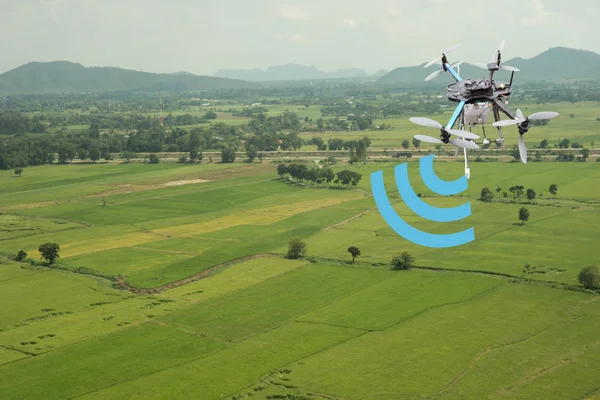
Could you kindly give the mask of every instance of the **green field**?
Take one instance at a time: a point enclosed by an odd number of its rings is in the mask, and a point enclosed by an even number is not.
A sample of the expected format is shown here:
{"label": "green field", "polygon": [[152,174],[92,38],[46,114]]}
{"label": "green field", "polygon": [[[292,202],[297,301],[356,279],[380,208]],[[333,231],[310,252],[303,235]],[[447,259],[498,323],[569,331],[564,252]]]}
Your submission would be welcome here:
{"label": "green field", "polygon": [[[30,261],[16,262],[0,257],[0,383],[3,399],[188,399],[382,399],[591,399],[600,394],[599,293],[581,290],[576,276],[584,265],[600,262],[597,239],[600,222],[600,170],[597,163],[473,163],[467,192],[448,198],[432,194],[420,179],[417,160],[407,165],[414,190],[428,203],[443,208],[470,202],[473,214],[464,220],[447,224],[424,221],[407,209],[395,187],[393,163],[337,164],[335,170],[350,168],[363,175],[356,189],[299,186],[279,179],[275,163],[233,164],[133,164],[61,165],[27,168],[20,178],[8,171],[0,172],[0,253],[7,256],[26,250]],[[370,173],[383,169],[387,192],[397,213],[417,228],[434,233],[448,233],[474,226],[477,240],[459,248],[431,249],[412,244],[391,230],[376,210],[370,188]],[[477,200],[483,187],[505,191],[515,184],[536,190],[536,200],[497,195],[491,204]],[[62,250],[54,269],[40,264],[38,246],[44,242],[57,242]],[[417,269],[393,272],[386,265],[394,254],[406,250],[415,256]],[[293,237],[308,243],[308,259],[285,260],[286,244]],[[464,172],[461,162],[434,162],[440,179],[455,180]],[[531,214],[525,225],[518,221],[518,210],[525,205]],[[362,252],[353,265],[347,248],[356,245]],[[581,109],[572,121],[596,117]],[[556,199],[547,192],[551,183],[559,186]],[[525,265],[536,266],[534,274]]]}

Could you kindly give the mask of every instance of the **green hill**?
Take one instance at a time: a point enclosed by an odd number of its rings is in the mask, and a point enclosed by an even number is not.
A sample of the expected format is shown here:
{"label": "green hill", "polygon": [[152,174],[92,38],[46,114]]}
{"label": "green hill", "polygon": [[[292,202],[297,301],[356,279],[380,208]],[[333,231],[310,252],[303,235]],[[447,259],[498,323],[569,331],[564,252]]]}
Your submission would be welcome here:
{"label": "green hill", "polygon": [[81,64],[64,61],[57,61],[53,62],[33,62],[26,64],[0,75],[0,93],[40,93],[63,92],[101,92],[135,90],[165,90],[174,91],[254,88],[255,84],[240,80],[203,76],[180,74],[162,74],[143,72],[111,67],[85,67]]}
{"label": "green hill", "polygon": [[[600,80],[600,55],[589,51],[558,47],[554,47],[530,59],[516,58],[507,60],[503,60],[503,64],[514,66],[521,70],[515,74],[515,82],[520,83],[524,82],[578,80]],[[420,66],[397,68],[378,79],[377,83],[386,85],[401,84],[427,86],[453,83],[453,78],[448,74],[443,74],[431,81],[425,83],[424,78],[436,69],[435,65],[427,69]],[[484,70],[468,63],[463,63],[460,68],[460,73],[463,78],[483,77],[488,73]],[[502,70],[495,75],[498,80],[510,80],[510,73]],[[459,60],[452,57],[449,62],[454,62]],[[473,60],[485,63],[488,60]]]}

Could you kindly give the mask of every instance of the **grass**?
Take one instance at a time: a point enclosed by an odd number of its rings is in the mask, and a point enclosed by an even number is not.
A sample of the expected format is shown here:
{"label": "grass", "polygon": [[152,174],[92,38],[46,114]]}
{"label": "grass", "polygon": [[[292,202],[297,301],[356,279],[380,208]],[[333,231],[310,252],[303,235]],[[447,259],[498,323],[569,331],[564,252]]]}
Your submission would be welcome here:
{"label": "grass", "polygon": [[[411,184],[424,201],[441,208],[471,202],[472,216],[449,225],[422,220],[404,205],[394,183],[393,164],[337,165],[336,170],[351,168],[364,176],[356,189],[340,190],[300,187],[277,180],[275,164],[223,165],[130,164],[50,166],[27,168],[21,178],[10,178],[10,171],[1,172],[0,252],[13,255],[21,248],[38,260],[37,246],[49,240],[61,244],[60,270],[0,259],[0,383],[4,398],[210,398],[285,396],[358,399],[387,398],[588,398],[597,394],[596,374],[600,352],[596,336],[600,306],[597,294],[560,290],[559,283],[575,284],[580,267],[600,260],[595,250],[600,208],[599,172],[596,163],[473,163],[468,191],[450,198],[435,196],[423,185],[416,162],[409,162]],[[378,213],[370,193],[370,173],[383,169],[388,196],[400,216],[419,229],[443,234],[474,226],[477,240],[459,248],[440,250],[418,247],[393,232]],[[487,204],[476,200],[483,187],[507,189],[518,184],[544,194],[533,203],[501,198]],[[415,256],[419,267],[445,270],[392,271],[384,267],[394,253],[406,250]],[[160,289],[159,293],[147,294],[114,289],[110,280],[76,273],[80,268],[111,276],[121,275],[135,288]],[[305,239],[312,259],[290,260],[282,258],[289,238]],[[443,180],[457,179],[463,172],[461,163],[435,161],[435,170]],[[493,273],[554,283],[557,288],[518,284]],[[181,179],[204,179],[210,182],[178,186],[164,185]],[[524,205],[532,215],[524,225],[518,224],[517,212]],[[353,266],[347,248],[357,245],[362,253]],[[553,183],[559,185],[557,199],[551,199],[546,190]],[[239,258],[263,255],[244,262]]]}

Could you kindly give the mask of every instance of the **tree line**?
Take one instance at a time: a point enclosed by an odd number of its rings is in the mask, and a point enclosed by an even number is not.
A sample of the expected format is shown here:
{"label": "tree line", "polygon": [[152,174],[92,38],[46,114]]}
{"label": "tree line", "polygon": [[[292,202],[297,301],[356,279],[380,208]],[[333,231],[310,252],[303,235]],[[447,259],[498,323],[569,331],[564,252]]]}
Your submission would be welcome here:
{"label": "tree line", "polygon": [[318,168],[314,167],[309,169],[305,164],[278,164],[277,173],[281,178],[288,176],[293,180],[299,183],[307,181],[313,184],[331,184],[332,182],[337,185],[341,184],[347,187],[351,185],[355,186],[360,182],[362,175],[356,172],[349,170],[343,170],[336,173],[329,167]]}

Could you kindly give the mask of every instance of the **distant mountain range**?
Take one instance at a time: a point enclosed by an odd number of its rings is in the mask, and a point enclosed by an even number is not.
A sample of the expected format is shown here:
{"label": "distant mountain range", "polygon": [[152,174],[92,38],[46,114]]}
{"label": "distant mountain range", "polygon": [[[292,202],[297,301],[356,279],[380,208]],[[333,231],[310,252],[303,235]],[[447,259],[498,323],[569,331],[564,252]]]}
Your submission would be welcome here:
{"label": "distant mountain range", "polygon": [[[167,74],[150,73],[111,67],[85,67],[81,64],[65,61],[31,62],[0,75],[0,94],[11,93],[66,93],[128,91],[173,91],[177,92],[231,89],[248,89],[268,87],[270,82],[278,85],[297,84],[303,85],[312,80],[331,80],[346,79],[375,82],[384,86],[426,86],[454,82],[450,74],[442,74],[432,81],[424,82],[424,78],[436,69],[436,65],[424,70],[423,65],[411,67],[400,67],[389,72],[382,70],[370,75],[360,69],[344,69],[333,72],[322,72],[315,67],[290,64],[270,67],[265,70],[256,69],[222,70],[214,76],[201,76],[183,71]],[[562,47],[554,47],[530,59],[516,58],[501,62],[521,69],[515,75],[515,84],[537,81],[593,80],[600,80],[600,55],[593,52]],[[488,71],[464,62],[460,67],[460,75],[464,78],[486,77]],[[501,70],[495,76],[500,80],[507,80],[511,77],[509,72]],[[450,59],[451,63],[458,60]]]}
{"label": "distant mountain range", "polygon": [[343,69],[331,72],[325,72],[318,69],[314,66],[308,66],[296,64],[284,64],[286,65],[270,66],[266,70],[258,69],[221,69],[213,76],[217,77],[259,82],[274,81],[312,80],[336,79],[351,78],[368,78],[369,74],[365,70],[353,68]]}
{"label": "distant mountain range", "polygon": [[[589,51],[572,49],[563,47],[554,47],[530,59],[517,58],[506,60],[502,60],[501,64],[508,65],[521,69],[515,73],[515,82],[551,81],[576,80],[600,80],[600,54]],[[436,85],[454,82],[450,74],[445,73],[430,81],[424,82],[425,78],[436,69],[435,65],[424,70],[423,65],[412,67],[400,67],[377,79],[377,84],[388,85],[409,84],[414,85],[418,83],[425,85]],[[463,63],[460,67],[460,74],[462,78],[469,78],[484,77],[490,73],[488,71],[468,63]],[[500,80],[510,80],[510,72],[501,69],[494,75]],[[461,60],[455,59],[449,59],[450,64]],[[481,60],[482,63],[486,63],[490,60]],[[436,64],[439,69],[441,64]]]}
{"label": "distant mountain range", "polygon": [[182,72],[171,74],[162,74],[143,72],[111,67],[85,67],[81,64],[64,61],[52,62],[31,62],[0,75],[0,93],[38,93],[99,92],[122,91],[134,90],[139,91],[186,91],[220,89],[255,88],[255,83],[238,80],[206,76],[199,76],[186,72]]}

